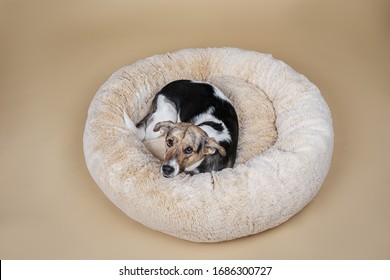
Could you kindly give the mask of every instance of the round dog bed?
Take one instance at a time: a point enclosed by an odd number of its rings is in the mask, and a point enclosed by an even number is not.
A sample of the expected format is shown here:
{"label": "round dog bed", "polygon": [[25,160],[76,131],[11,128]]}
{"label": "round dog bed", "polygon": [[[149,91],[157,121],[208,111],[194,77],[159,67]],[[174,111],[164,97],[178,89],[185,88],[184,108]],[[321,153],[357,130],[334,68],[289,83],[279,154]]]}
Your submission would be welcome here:
{"label": "round dog bed", "polygon": [[[318,192],[329,169],[333,148],[333,131],[330,112],[317,87],[284,63],[267,54],[232,48],[210,48],[206,49],[187,49],[143,59],[114,73],[98,91],[91,103],[84,133],[84,149],[87,166],[93,178],[110,200],[131,218],[153,229],[187,240],[201,242],[215,242],[229,240],[258,233],[283,223],[302,209]],[[146,143],[139,141],[126,127],[122,116],[125,110],[135,123],[147,114],[153,97],[165,84],[178,79],[189,79],[209,82],[219,87],[232,102],[239,117],[240,131],[237,159],[235,167],[216,172],[204,173],[192,176],[184,174],[168,179],[159,174],[160,160],[155,155],[162,154],[159,139]]]}

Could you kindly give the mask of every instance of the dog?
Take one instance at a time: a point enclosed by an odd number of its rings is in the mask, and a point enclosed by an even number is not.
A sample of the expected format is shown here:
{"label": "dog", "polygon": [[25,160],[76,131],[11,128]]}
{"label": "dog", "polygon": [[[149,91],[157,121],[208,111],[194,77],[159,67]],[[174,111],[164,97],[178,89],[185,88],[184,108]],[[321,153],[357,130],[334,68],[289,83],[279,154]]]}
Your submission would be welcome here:
{"label": "dog", "polygon": [[136,125],[135,125],[124,111],[124,119],[126,126],[142,141],[157,138],[161,135],[165,136],[165,143],[166,147],[165,156],[160,171],[165,178],[172,178],[182,172],[192,175],[205,172],[216,171],[233,167],[236,159],[239,127],[237,114],[230,100],[217,87],[204,82],[189,80],[176,80],[163,87],[155,96],[149,113]]}

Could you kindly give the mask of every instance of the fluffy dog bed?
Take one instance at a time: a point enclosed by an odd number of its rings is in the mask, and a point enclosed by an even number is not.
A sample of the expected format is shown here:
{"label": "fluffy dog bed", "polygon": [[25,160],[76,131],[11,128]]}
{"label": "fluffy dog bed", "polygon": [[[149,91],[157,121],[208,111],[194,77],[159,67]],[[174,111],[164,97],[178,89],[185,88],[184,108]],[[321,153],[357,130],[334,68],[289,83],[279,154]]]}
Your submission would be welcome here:
{"label": "fluffy dog bed", "polygon": [[[98,91],[90,106],[84,134],[84,149],[87,166],[94,179],[110,200],[130,217],[148,227],[183,239],[200,242],[215,242],[229,240],[258,233],[281,224],[298,212],[317,194],[329,169],[333,148],[333,129],[329,110],[317,87],[284,63],[275,59],[270,55],[238,49],[226,48],[188,49],[144,59],[121,69],[112,75]],[[158,139],[143,144],[127,129],[123,119],[123,111],[127,112],[131,119],[136,122],[146,115],[153,97],[165,84],[178,79],[190,79],[210,82],[220,88],[232,101],[239,117],[240,129],[238,154],[235,167],[216,172],[199,174],[193,176],[181,174],[169,180],[159,174],[161,146]]]}

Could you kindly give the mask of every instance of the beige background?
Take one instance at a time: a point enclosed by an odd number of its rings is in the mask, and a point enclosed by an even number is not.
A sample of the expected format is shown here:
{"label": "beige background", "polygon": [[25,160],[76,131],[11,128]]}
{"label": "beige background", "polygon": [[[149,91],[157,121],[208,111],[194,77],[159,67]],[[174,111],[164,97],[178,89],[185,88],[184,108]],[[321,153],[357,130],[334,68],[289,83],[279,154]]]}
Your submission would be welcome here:
{"label": "beige background", "polygon": [[[0,5],[1,50],[0,68],[0,259],[215,259],[346,259],[390,259],[390,172],[389,168],[390,118],[390,1],[245,1],[159,1],[1,0]],[[324,185],[318,195],[303,211],[281,226],[257,235],[217,244],[198,244],[185,241],[153,231],[128,218],[107,199],[92,180],[85,166],[82,147],[82,135],[88,106],[99,86],[118,68],[149,56],[185,48],[223,46],[239,47],[272,54],[305,75],[319,87],[332,112],[335,132],[335,148],[331,169]]]}

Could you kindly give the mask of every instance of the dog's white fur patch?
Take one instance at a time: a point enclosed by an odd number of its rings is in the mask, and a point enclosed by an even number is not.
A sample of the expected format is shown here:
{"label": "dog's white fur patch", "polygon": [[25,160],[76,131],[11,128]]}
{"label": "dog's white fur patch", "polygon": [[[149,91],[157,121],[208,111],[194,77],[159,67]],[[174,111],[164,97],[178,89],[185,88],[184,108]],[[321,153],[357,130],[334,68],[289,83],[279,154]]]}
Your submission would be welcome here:
{"label": "dog's white fur patch", "polygon": [[198,167],[199,167],[202,162],[203,162],[204,158],[202,158],[202,159],[198,161],[190,166],[186,168],[185,169],[186,172],[190,172],[199,173],[199,171],[197,172],[194,170]]}
{"label": "dog's white fur patch", "polygon": [[178,117],[178,113],[173,103],[168,100],[167,98],[162,95],[160,95],[157,99],[157,108],[152,117],[151,122],[147,125],[145,133],[145,138],[141,140],[147,140],[156,138],[160,136],[160,132],[156,131],[158,132],[153,131],[154,128],[157,123],[163,121],[171,121],[175,123],[177,122]]}
{"label": "dog's white fur patch", "polygon": [[221,132],[214,129],[214,128],[207,125],[203,125],[199,126],[203,131],[205,131],[210,138],[214,138],[219,143],[224,141],[231,142],[231,136],[223,122],[218,122],[218,119],[214,118],[215,119],[214,122],[219,123],[222,125],[223,129]]}
{"label": "dog's white fur patch", "polygon": [[136,126],[127,114],[124,109],[123,115],[124,121],[129,130],[136,135],[137,138],[142,141],[147,140],[158,138],[160,136],[160,132],[158,130],[157,132],[153,131],[154,128],[157,123],[163,121],[171,121],[175,123],[178,121],[178,113],[174,105],[164,96],[160,95],[157,99],[157,107],[155,111],[152,116],[151,121],[146,127],[141,127],[137,128]]}
{"label": "dog's white fur patch", "polygon": [[[215,109],[214,107],[210,107],[205,113],[200,114],[192,119],[191,122],[198,126],[203,130],[204,131],[205,131],[210,138],[213,137],[218,142],[226,141],[231,142],[231,137],[229,132],[224,123],[219,120],[212,115]],[[205,125],[199,126],[201,124],[205,122],[212,122],[217,123],[222,125],[223,129],[222,131],[218,131],[214,129],[214,128],[207,125]]]}
{"label": "dog's white fur patch", "polygon": [[215,110],[215,108],[213,107],[209,107],[206,112],[200,114],[194,117],[189,121],[193,123],[196,125],[198,125],[204,122],[209,121],[213,121],[217,119],[211,115]]}

